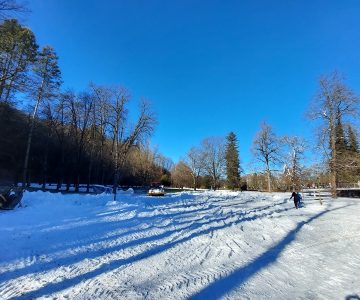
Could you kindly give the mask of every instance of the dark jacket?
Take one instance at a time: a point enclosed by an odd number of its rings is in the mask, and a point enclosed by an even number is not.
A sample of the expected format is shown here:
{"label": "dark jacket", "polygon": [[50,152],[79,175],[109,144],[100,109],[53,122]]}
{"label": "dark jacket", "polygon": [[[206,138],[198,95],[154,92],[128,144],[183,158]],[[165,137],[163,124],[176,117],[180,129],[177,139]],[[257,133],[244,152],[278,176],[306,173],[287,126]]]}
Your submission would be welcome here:
{"label": "dark jacket", "polygon": [[293,192],[290,198],[290,199],[293,198],[294,198],[294,202],[299,202],[300,201],[300,197],[298,193],[294,192]]}

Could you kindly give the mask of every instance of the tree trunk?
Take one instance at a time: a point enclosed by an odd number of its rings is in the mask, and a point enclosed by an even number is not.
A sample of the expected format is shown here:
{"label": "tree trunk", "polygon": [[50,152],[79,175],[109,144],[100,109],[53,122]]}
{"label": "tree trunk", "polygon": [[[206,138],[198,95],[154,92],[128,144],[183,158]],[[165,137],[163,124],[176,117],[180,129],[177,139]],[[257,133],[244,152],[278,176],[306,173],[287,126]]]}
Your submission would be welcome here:
{"label": "tree trunk", "polygon": [[193,187],[194,191],[196,191],[197,183],[196,176],[193,176]]}
{"label": "tree trunk", "polygon": [[75,192],[79,192],[80,178],[80,169],[78,166],[77,171],[75,182]]}
{"label": "tree trunk", "polygon": [[0,86],[0,101],[2,101],[2,96],[5,84],[6,83],[2,80],[1,79]]}
{"label": "tree trunk", "polygon": [[114,173],[113,190],[113,200],[116,201],[117,194],[118,178],[118,159],[119,155],[118,150],[117,131],[115,137],[114,150],[115,154],[114,159]]}
{"label": "tree trunk", "polygon": [[32,118],[31,122],[30,131],[28,137],[26,151],[24,163],[23,174],[23,181],[22,186],[24,187],[26,186],[26,182],[28,170],[29,155],[30,153],[31,143],[34,129],[35,121],[36,116],[40,101],[42,99],[42,95],[44,86],[44,79],[42,82],[39,90],[37,99]]}
{"label": "tree trunk", "polygon": [[93,156],[92,158],[93,154],[91,150],[90,159],[88,171],[88,176],[87,189],[87,193],[89,193],[90,186],[91,182],[92,171],[93,161]]}
{"label": "tree trunk", "polygon": [[[330,177],[331,193],[333,198],[336,198],[337,196],[337,172],[336,157],[332,157],[330,163]],[[336,153],[336,150],[335,151]]]}
{"label": "tree trunk", "polygon": [[66,185],[66,191],[69,192],[70,188],[70,180],[68,177]]}
{"label": "tree trunk", "polygon": [[105,165],[103,161],[101,163],[101,184],[104,185],[105,183]]}
{"label": "tree trunk", "polygon": [[[2,97],[6,84],[6,79],[8,75],[8,70],[6,69],[2,78],[3,78],[0,82],[0,101],[2,101]],[[3,69],[2,71],[4,71]]]}
{"label": "tree trunk", "polygon": [[4,99],[4,102],[9,102],[10,93],[11,89],[9,87],[6,92],[6,95]]}
{"label": "tree trunk", "polygon": [[337,155],[336,146],[336,139],[334,122],[330,120],[330,141],[331,149],[330,170],[330,175],[331,193],[333,198],[337,198],[337,163],[336,159]]}
{"label": "tree trunk", "polygon": [[42,189],[44,189],[45,191],[47,179],[48,160],[48,146],[46,146],[46,147],[43,166],[43,180]]}
{"label": "tree trunk", "polygon": [[75,189],[76,192],[79,192],[80,179],[80,175],[82,160],[82,148],[80,148],[78,154],[77,154],[76,171]]}
{"label": "tree trunk", "polygon": [[49,147],[49,142],[52,135],[50,131],[47,136],[47,138],[45,147],[45,151],[43,167],[42,174],[43,179],[43,183],[42,188],[45,189],[46,187],[47,178],[48,166]]}
{"label": "tree trunk", "polygon": [[213,189],[214,191],[217,190],[217,179],[214,175],[213,177]]}
{"label": "tree trunk", "polygon": [[271,174],[269,166],[269,165],[268,161],[266,164],[267,182],[268,188],[268,192],[272,192],[271,183]]}
{"label": "tree trunk", "polygon": [[58,179],[58,184],[57,188],[58,190],[61,189],[62,185],[65,181],[64,175],[65,156],[64,151],[65,153],[64,144],[64,140],[61,144],[61,156],[60,169],[60,173]]}
{"label": "tree trunk", "polygon": [[28,137],[26,151],[24,163],[23,174],[23,182],[22,186],[25,187],[26,185],[27,176],[28,170],[29,157],[31,145],[32,138],[35,124],[35,120],[39,104],[40,100],[40,98],[38,97],[33,114],[31,121],[30,129]]}

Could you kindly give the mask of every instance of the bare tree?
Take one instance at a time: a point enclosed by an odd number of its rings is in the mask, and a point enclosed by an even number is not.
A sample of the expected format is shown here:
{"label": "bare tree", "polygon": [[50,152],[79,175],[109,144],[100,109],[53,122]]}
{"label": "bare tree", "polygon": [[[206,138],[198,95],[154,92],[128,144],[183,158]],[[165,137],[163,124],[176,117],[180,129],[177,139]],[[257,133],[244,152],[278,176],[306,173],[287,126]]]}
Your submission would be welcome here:
{"label": "bare tree", "polygon": [[55,126],[54,117],[54,113],[55,115],[54,109],[56,105],[53,101],[49,101],[47,98],[44,102],[43,108],[41,112],[41,113],[44,117],[43,123],[47,126],[45,127],[47,135],[46,133],[46,135],[45,142],[43,146],[43,150],[44,154],[42,162],[42,188],[45,189],[46,187],[48,172],[48,164],[49,152],[51,147],[50,143],[52,139],[52,137],[55,131],[54,124]]}
{"label": "bare tree", "polygon": [[173,168],[171,171],[171,175],[172,181],[173,186],[181,188],[185,187],[189,187],[193,184],[192,183],[191,171],[189,167],[185,162],[181,161],[179,161]]}
{"label": "bare tree", "polygon": [[114,197],[114,201],[116,201],[117,188],[119,179],[119,169],[124,165],[126,157],[131,147],[153,132],[156,121],[155,117],[151,110],[149,103],[146,101],[142,101],[140,105],[140,113],[136,123],[132,128],[127,120],[127,112],[126,105],[129,100],[129,95],[126,89],[120,87],[116,87],[112,88],[113,100],[111,105],[112,113],[109,121],[112,130],[113,138],[114,179],[113,189]]}
{"label": "bare tree", "polygon": [[246,181],[247,189],[250,190],[263,190],[267,188],[267,184],[266,175],[262,173],[255,173],[257,172],[249,174],[245,176],[244,176]]}
{"label": "bare tree", "polygon": [[70,107],[70,100],[69,98],[73,97],[73,93],[69,91],[68,92],[62,93],[58,96],[57,101],[53,102],[47,101],[49,107],[47,117],[51,123],[51,127],[54,131],[60,150],[59,165],[57,172],[57,190],[59,190],[64,182],[65,176],[65,160],[66,142],[69,138],[69,130],[67,130],[68,126],[71,122]]}
{"label": "bare tree", "polygon": [[288,177],[289,177],[291,185],[293,191],[301,188],[302,174],[303,167],[301,163],[304,157],[304,153],[306,148],[306,144],[303,138],[295,136],[286,136],[283,141],[287,148],[287,152],[285,155],[285,160],[286,164],[285,169]]}
{"label": "bare tree", "polygon": [[220,179],[224,176],[226,168],[226,148],[225,139],[222,137],[211,137],[206,139],[202,143],[202,148],[204,159],[204,167],[207,173],[212,179],[212,185],[213,189],[217,189],[219,187]]}
{"label": "bare tree", "polygon": [[332,196],[336,198],[336,193],[338,178],[338,170],[342,167],[338,158],[337,147],[337,136],[336,127],[339,122],[346,118],[350,118],[358,116],[359,112],[359,99],[349,87],[344,82],[344,78],[336,72],[334,72],[329,75],[321,77],[319,83],[319,90],[316,96],[313,100],[309,109],[308,116],[313,120],[317,119],[321,121],[321,125],[319,137],[320,137],[319,143],[323,149],[325,154],[328,158],[331,177],[331,188]]}
{"label": "bare tree", "polygon": [[112,94],[111,90],[107,87],[98,86],[90,82],[90,88],[94,96],[94,98],[96,109],[95,121],[98,134],[100,138],[99,145],[99,156],[101,163],[101,183],[103,184],[105,180],[106,150],[105,152],[106,147],[105,147],[110,125],[109,121],[111,113],[110,114],[111,108]]}
{"label": "bare tree", "polygon": [[200,176],[205,169],[205,153],[200,148],[192,147],[187,154],[186,162],[189,168],[193,181],[193,188],[195,191],[198,185],[198,181]]}
{"label": "bare tree", "polygon": [[126,160],[128,164],[128,168],[132,170],[132,175],[138,180],[137,182],[142,185],[150,185],[151,182],[157,181],[161,178],[162,174],[162,167],[157,163],[158,157],[157,149],[153,150],[151,149],[149,143],[144,143],[146,144],[134,147],[130,150]]}
{"label": "bare tree", "polygon": [[16,14],[29,12],[29,10],[24,3],[25,2],[20,2],[13,0],[0,0],[0,20],[5,19],[12,15]]}
{"label": "bare tree", "polygon": [[88,139],[89,133],[88,129],[91,121],[92,113],[94,102],[92,95],[87,93],[83,93],[78,96],[74,95],[68,99],[69,101],[71,120],[71,135],[75,143],[76,152],[75,159],[75,190],[78,191],[79,190],[81,166],[84,154],[85,149]]}
{"label": "bare tree", "polygon": [[158,154],[155,148],[156,157],[155,155],[155,161],[156,165],[157,165],[162,168],[163,171],[170,171],[174,166],[174,162],[169,158],[159,153]]}
{"label": "bare tree", "polygon": [[280,160],[281,143],[279,138],[274,133],[271,126],[263,122],[260,130],[257,134],[253,142],[252,152],[255,158],[259,161],[265,165],[265,171],[267,176],[267,180],[268,192],[272,191],[271,181],[271,177],[272,167],[276,165]]}

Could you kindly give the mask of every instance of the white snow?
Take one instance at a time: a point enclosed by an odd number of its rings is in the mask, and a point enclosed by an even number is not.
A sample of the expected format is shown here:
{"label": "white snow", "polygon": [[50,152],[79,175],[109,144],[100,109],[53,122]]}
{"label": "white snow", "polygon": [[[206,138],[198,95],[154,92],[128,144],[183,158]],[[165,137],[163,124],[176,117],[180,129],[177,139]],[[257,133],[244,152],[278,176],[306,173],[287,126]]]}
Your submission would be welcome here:
{"label": "white snow", "polygon": [[0,211],[0,299],[220,299],[344,299],[349,296],[360,295],[360,200],[343,198],[323,201],[323,206],[312,197],[304,197],[305,207],[298,210],[293,208],[293,202],[288,200],[290,194],[272,194],[249,192],[240,193],[220,191],[214,192],[183,192],[156,198],[135,194],[130,191],[118,195],[118,201],[114,202],[110,194],[92,195],[60,194],[45,192],[25,193],[22,207],[14,211]]}

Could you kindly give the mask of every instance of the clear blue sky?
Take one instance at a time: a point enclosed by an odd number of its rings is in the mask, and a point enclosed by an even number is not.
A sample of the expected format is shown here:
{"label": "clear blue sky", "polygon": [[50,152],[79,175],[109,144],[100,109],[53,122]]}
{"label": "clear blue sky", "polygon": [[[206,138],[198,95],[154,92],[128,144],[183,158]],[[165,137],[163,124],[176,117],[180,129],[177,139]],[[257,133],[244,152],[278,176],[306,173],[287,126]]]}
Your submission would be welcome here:
{"label": "clear blue sky", "polygon": [[130,90],[135,104],[141,96],[150,99],[158,117],[159,124],[152,139],[152,144],[157,145],[161,152],[175,161],[185,154],[191,146],[199,144],[202,139],[209,136],[225,135],[233,130],[238,136],[241,159],[245,165],[251,159],[250,146],[262,120],[269,122],[278,134],[296,134],[311,138],[311,127],[303,115],[309,102],[315,93],[319,76],[336,69],[347,75],[349,85],[357,91],[360,86],[360,0],[321,0],[298,1],[294,0],[202,1],[146,1],[130,0],[126,1],[74,0],[30,0],[31,12],[24,22],[34,30],[40,45],[51,44],[59,54],[65,87],[83,90],[91,80],[99,84],[122,84]]}

